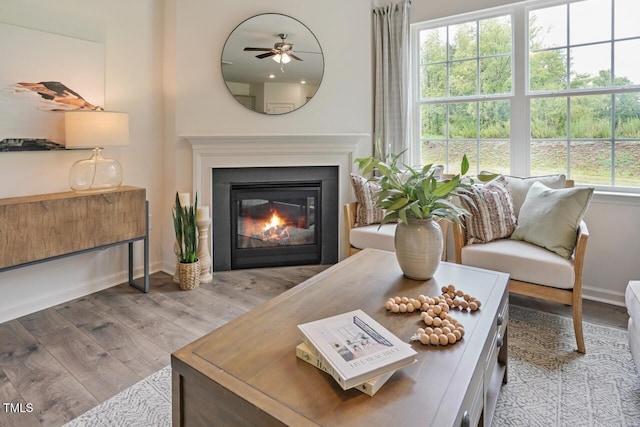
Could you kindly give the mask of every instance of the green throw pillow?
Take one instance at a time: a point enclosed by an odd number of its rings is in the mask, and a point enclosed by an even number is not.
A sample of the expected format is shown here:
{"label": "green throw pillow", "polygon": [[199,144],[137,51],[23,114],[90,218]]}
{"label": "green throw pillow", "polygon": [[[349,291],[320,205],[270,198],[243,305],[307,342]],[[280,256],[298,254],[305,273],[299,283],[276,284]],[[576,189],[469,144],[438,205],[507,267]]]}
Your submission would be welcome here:
{"label": "green throw pillow", "polygon": [[593,192],[593,188],[577,188],[551,189],[540,183],[535,181],[528,192],[518,215],[517,226],[511,237],[512,239],[526,241],[554,252],[563,257],[569,259],[573,252],[576,241],[577,229],[590,202]]}

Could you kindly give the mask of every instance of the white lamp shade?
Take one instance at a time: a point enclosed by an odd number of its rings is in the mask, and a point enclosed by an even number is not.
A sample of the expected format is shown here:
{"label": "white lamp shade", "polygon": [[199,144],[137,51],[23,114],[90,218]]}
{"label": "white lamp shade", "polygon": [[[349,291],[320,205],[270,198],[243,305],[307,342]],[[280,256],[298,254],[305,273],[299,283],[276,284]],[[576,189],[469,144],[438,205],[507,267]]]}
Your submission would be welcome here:
{"label": "white lamp shade", "polygon": [[129,121],[128,114],[120,112],[106,111],[69,111],[65,112],[65,142],[66,148],[88,148],[110,146],[127,145],[129,141]]}

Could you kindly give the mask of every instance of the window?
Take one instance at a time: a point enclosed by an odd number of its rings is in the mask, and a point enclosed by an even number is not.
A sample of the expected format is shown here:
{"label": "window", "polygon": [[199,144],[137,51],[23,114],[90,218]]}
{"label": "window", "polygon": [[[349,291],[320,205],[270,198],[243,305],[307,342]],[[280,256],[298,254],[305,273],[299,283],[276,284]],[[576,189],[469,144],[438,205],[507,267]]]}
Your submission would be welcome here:
{"label": "window", "polygon": [[450,172],[457,172],[461,155],[467,153],[474,173],[484,170],[523,175],[563,173],[578,183],[606,187],[625,187],[640,188],[640,60],[636,54],[640,49],[640,27],[633,21],[640,11],[638,0],[584,0],[577,2],[527,3],[494,10],[414,26],[415,99],[416,145],[414,152],[423,163],[444,163]]}
{"label": "window", "polygon": [[512,56],[511,15],[501,16],[426,29],[419,32],[419,50],[420,100],[418,104],[422,163],[431,163],[459,165],[463,154],[467,154],[472,170],[481,168],[505,172],[509,170],[509,147],[510,99],[512,92]]}

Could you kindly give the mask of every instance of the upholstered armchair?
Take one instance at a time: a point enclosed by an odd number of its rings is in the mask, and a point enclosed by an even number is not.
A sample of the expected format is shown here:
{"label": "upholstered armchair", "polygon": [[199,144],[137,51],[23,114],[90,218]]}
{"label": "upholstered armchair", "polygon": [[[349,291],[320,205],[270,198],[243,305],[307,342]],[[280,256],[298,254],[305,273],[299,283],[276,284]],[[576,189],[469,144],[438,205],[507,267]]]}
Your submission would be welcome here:
{"label": "upholstered armchair", "polygon": [[586,353],[582,328],[582,274],[587,241],[589,235],[587,227],[582,218],[590,201],[593,188],[573,188],[573,181],[565,180],[564,175],[531,178],[501,177],[485,185],[474,186],[472,198],[476,206],[463,202],[472,213],[461,225],[452,224],[455,250],[455,262],[462,264],[510,273],[509,292],[572,306],[573,323],[578,352]]}

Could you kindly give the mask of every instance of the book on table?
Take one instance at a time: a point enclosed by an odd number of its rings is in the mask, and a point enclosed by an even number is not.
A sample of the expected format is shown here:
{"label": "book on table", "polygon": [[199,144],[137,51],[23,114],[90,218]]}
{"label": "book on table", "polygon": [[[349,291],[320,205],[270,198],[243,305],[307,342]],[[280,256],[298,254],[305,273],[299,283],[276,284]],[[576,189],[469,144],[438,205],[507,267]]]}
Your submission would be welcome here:
{"label": "book on table", "polygon": [[303,341],[312,353],[316,355],[324,365],[326,369],[344,390],[354,387],[380,376],[391,373],[414,362],[417,353],[409,344],[401,340],[361,310],[355,310],[346,313],[298,325]]}
{"label": "book on table", "polygon": [[[396,371],[392,371],[369,380],[354,387],[365,394],[372,396],[378,391],[395,372]],[[300,343],[296,348],[296,356],[313,366],[329,374],[328,368],[304,343]]]}

